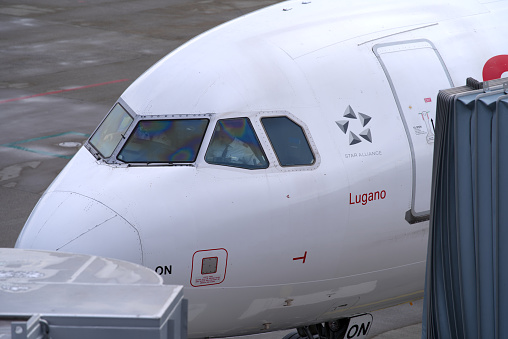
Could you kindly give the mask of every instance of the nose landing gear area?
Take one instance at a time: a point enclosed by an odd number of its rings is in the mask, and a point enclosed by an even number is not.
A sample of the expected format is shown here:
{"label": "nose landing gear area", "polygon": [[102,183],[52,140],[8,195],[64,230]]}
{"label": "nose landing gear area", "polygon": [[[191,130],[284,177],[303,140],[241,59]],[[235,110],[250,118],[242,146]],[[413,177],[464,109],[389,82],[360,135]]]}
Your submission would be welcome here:
{"label": "nose landing gear area", "polygon": [[368,334],[373,322],[373,318],[371,314],[364,314],[349,318],[345,318],[327,322],[323,324],[319,323],[314,325],[297,328],[297,332],[287,334],[283,339],[343,339],[362,338],[366,338],[367,334]]}

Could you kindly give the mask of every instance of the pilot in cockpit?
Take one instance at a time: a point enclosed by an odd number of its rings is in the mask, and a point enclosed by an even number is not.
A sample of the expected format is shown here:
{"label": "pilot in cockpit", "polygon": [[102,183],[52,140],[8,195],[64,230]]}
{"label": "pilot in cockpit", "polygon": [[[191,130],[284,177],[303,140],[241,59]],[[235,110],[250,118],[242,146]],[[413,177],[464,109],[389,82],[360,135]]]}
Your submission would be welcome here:
{"label": "pilot in cockpit", "polygon": [[236,137],[231,135],[221,124],[217,124],[211,143],[207,151],[206,157],[208,161],[225,164],[229,163],[234,164],[257,165],[259,161],[248,144],[242,141]]}

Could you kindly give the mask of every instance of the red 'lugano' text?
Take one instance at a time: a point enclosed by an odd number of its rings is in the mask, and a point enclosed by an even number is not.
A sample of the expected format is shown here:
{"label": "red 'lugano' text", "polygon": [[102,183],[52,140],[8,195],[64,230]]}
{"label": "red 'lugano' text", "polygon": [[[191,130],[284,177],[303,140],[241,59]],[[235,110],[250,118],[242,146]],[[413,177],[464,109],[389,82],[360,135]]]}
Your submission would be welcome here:
{"label": "red 'lugano' text", "polygon": [[350,192],[350,205],[356,204],[360,204],[365,205],[369,202],[377,200],[382,200],[386,198],[386,192],[387,191],[383,190],[381,191],[371,192],[358,195],[355,195],[354,201],[352,195]]}

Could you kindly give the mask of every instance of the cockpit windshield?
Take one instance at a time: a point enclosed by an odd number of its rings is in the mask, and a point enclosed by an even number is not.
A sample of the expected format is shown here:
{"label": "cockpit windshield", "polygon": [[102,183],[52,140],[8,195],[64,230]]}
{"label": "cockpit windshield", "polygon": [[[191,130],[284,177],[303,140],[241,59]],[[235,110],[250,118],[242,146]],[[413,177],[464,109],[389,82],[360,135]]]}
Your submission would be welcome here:
{"label": "cockpit windshield", "polygon": [[186,163],[195,161],[205,133],[209,120],[207,119],[176,119],[172,120],[141,120],[134,129],[127,141],[118,155],[116,159],[130,163]]}
{"label": "cockpit windshield", "polygon": [[108,158],[110,157],[134,119],[128,114],[120,104],[116,104],[100,126],[90,139],[89,142],[103,157]]}
{"label": "cockpit windshield", "polygon": [[205,156],[205,161],[211,164],[251,169],[260,169],[268,167],[268,162],[250,122],[248,118],[234,118],[230,119],[219,120],[216,125],[211,141]]}

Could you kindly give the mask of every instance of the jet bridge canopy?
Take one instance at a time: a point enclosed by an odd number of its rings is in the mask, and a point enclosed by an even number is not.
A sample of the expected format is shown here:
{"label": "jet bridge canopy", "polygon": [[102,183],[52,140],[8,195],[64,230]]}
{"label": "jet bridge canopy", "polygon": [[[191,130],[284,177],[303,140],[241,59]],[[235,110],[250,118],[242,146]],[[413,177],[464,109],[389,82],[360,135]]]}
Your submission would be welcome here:
{"label": "jet bridge canopy", "polygon": [[0,339],[50,338],[55,339],[105,338],[166,338],[183,339],[187,337],[187,304],[183,296],[183,286],[162,285],[162,279],[152,270],[132,263],[93,256],[55,252],[0,248]]}
{"label": "jet bridge canopy", "polygon": [[508,135],[508,106],[507,83],[500,85],[505,79],[484,83],[483,89],[474,90],[467,86],[440,91],[437,104],[436,139],[434,154],[430,228],[422,338],[508,338],[508,249],[505,245],[508,241]]}

